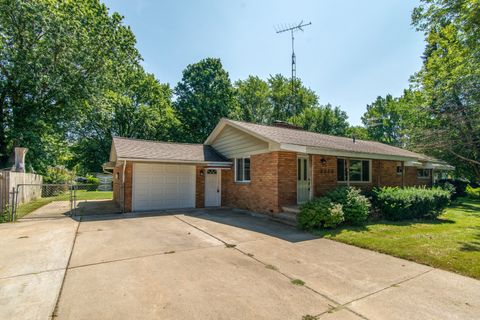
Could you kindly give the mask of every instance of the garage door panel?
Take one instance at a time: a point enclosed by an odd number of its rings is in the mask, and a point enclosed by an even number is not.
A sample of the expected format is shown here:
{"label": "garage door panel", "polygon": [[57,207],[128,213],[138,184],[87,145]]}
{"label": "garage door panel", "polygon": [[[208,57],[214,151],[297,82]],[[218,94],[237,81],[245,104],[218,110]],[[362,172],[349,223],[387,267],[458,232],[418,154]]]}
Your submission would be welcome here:
{"label": "garage door panel", "polygon": [[195,166],[160,164],[134,164],[133,195],[133,211],[155,210],[181,208],[191,208],[195,207]]}

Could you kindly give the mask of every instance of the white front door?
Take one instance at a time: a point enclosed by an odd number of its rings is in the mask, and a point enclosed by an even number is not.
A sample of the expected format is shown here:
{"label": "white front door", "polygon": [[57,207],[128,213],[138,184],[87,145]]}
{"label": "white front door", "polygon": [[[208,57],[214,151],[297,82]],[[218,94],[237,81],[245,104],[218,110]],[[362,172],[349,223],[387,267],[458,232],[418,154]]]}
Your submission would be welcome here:
{"label": "white front door", "polygon": [[206,169],[205,182],[205,206],[210,207],[221,206],[221,170],[217,169]]}
{"label": "white front door", "polygon": [[309,161],[308,156],[298,156],[297,161],[297,203],[300,204],[308,201],[310,197],[310,182]]}

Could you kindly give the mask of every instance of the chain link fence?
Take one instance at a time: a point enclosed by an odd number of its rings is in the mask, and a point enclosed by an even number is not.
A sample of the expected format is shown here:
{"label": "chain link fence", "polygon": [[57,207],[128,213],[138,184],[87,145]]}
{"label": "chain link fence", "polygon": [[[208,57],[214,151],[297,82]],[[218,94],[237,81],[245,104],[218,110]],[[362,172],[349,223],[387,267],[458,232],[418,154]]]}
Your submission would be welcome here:
{"label": "chain link fence", "polygon": [[10,193],[11,201],[11,205],[5,208],[0,219],[5,220],[0,222],[13,221],[20,219],[56,218],[68,216],[95,215],[104,214],[121,213],[121,208],[113,199],[113,191],[108,191],[108,187],[97,184],[18,184]]}

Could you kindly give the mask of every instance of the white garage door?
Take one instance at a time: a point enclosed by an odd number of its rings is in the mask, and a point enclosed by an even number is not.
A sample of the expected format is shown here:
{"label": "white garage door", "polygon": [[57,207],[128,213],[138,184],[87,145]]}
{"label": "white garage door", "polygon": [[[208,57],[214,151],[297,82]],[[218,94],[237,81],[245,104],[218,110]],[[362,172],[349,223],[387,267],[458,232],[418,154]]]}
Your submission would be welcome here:
{"label": "white garage door", "polygon": [[133,167],[133,211],[139,211],[182,208],[195,208],[195,166],[162,164],[145,164],[135,163]]}

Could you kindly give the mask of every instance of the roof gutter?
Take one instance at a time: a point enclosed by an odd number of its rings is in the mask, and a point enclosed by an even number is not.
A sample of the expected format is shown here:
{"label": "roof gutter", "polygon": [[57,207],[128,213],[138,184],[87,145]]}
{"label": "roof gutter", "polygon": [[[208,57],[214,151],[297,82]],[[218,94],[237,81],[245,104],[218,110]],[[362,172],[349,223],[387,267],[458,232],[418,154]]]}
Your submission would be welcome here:
{"label": "roof gutter", "polygon": [[312,147],[301,145],[288,144],[282,143],[280,146],[280,150],[291,151],[308,154],[315,154],[329,156],[334,156],[354,158],[360,158],[373,159],[384,160],[403,161],[407,161],[418,160],[417,158],[400,156],[379,154],[360,152],[344,151],[326,148]]}
{"label": "roof gutter", "polygon": [[132,158],[117,158],[117,161],[121,161],[142,162],[146,162],[167,163],[175,163],[190,164],[194,165],[195,164],[199,164],[211,166],[226,167],[230,167],[233,163],[229,161],[222,162],[216,161],[197,161],[185,160],[163,159],[154,159]]}

